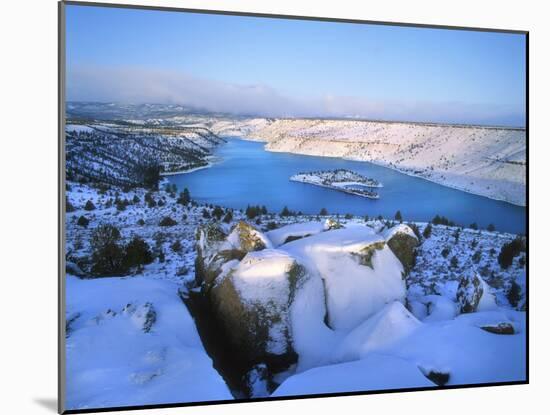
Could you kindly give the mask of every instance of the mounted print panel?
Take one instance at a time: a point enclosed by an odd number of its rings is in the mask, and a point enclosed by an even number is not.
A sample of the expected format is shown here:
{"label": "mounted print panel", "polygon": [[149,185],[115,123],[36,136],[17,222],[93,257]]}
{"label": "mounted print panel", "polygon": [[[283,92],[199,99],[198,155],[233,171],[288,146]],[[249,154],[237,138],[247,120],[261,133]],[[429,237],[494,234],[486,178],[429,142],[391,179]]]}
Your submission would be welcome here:
{"label": "mounted print panel", "polygon": [[527,371],[527,161],[527,32],[444,27],[251,14],[62,2],[60,6],[61,156],[60,411],[65,413],[234,402],[527,383]]}

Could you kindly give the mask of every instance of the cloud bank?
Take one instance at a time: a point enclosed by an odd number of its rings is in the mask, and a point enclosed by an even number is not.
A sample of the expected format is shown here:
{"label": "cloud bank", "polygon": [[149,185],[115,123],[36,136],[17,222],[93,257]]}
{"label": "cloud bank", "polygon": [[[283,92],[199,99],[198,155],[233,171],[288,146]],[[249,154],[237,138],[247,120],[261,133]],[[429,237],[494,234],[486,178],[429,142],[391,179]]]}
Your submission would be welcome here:
{"label": "cloud bank", "polygon": [[163,103],[184,105],[204,110],[236,114],[272,117],[351,117],[371,119],[434,122],[463,123],[498,125],[524,126],[525,118],[523,111],[504,105],[475,105],[459,102],[405,102],[372,100],[367,97],[353,97],[325,95],[314,98],[288,97],[266,85],[252,85],[236,84],[200,78],[186,73],[146,68],[126,67],[78,67],[70,67],[67,73],[67,100],[73,101],[121,102],[128,103]]}

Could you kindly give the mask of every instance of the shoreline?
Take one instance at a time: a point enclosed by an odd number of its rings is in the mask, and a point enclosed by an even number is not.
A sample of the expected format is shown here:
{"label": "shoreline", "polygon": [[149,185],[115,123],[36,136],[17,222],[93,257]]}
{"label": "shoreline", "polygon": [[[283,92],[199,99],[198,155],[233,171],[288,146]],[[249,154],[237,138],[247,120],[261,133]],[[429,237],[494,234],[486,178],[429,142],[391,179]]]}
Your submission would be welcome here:
{"label": "shoreline", "polygon": [[191,173],[204,169],[206,169],[211,167],[216,163],[213,161],[209,161],[206,165],[193,168],[188,170],[184,170],[172,172],[166,172],[160,173],[160,176],[163,177],[177,175]]}
{"label": "shoreline", "polygon": [[[422,179],[430,182],[436,184],[456,190],[460,191],[474,195],[484,197],[492,200],[499,201],[510,204],[516,206],[526,208],[526,204],[522,204],[518,203],[502,198],[497,197],[493,197],[477,192],[473,190],[469,190],[459,187],[458,185],[448,184],[434,180],[434,179],[409,172],[392,167],[379,162],[371,161],[364,161],[374,164],[378,166],[387,168],[393,170],[411,177]],[[344,159],[352,161],[362,161],[364,160],[356,160],[344,158]]]}
{"label": "shoreline", "polygon": [[458,185],[454,185],[447,182],[442,182],[397,168],[379,161],[357,159],[346,157],[340,157],[329,155],[320,155],[300,153],[289,151],[283,151],[268,149],[267,145],[270,141],[245,138],[238,138],[247,141],[266,143],[263,150],[278,153],[284,153],[302,155],[314,157],[321,157],[334,158],[351,161],[371,163],[377,166],[387,168],[405,175],[425,180],[430,182],[436,184],[456,190],[497,201],[507,203],[519,207],[526,208],[526,201],[524,204],[515,202],[501,197],[490,196],[470,189],[463,188]]}

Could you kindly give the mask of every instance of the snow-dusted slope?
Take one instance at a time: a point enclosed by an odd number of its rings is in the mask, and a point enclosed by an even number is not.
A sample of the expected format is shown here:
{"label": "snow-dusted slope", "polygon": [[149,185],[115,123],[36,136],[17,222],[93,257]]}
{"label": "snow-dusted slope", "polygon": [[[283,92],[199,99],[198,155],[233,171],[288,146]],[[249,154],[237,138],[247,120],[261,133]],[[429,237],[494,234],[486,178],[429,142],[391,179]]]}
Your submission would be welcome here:
{"label": "snow-dusted slope", "polygon": [[385,122],[330,120],[279,119],[265,124],[255,123],[259,128],[251,129],[249,124],[245,132],[249,139],[267,141],[266,150],[321,156],[337,157],[372,162],[451,187],[520,205],[525,205],[526,175],[526,134],[524,129]]}
{"label": "snow-dusted slope", "polygon": [[208,166],[212,148],[225,141],[206,128],[181,126],[163,127],[152,124],[129,125],[129,123],[91,122],[86,124],[67,124],[66,129],[66,173],[69,180],[125,186],[148,186],[149,181],[154,183],[159,174],[171,174]]}

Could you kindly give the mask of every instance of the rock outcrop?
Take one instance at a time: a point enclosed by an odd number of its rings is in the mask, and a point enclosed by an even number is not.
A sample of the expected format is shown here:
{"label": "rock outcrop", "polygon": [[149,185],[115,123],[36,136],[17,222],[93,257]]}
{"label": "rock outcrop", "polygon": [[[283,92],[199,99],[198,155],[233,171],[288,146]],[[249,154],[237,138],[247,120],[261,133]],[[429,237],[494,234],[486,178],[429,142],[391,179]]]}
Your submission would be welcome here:
{"label": "rock outcrop", "polygon": [[197,255],[195,263],[196,272],[195,276],[196,284],[203,287],[205,290],[209,290],[213,284],[217,276],[221,273],[223,265],[233,260],[240,261],[249,252],[258,251],[271,246],[269,240],[260,232],[250,225],[241,221],[227,234],[220,225],[214,223],[203,226],[198,229],[196,237],[197,241]]}
{"label": "rock outcrop", "polygon": [[[292,367],[303,354],[316,353],[315,338],[331,338],[335,342],[336,330],[351,330],[384,308],[389,302],[405,302],[406,287],[402,277],[405,267],[401,261],[410,261],[418,242],[411,229],[401,224],[386,234],[380,234],[365,226],[344,227],[336,223],[294,225],[291,229],[281,228],[266,235],[248,223],[240,222],[231,229],[223,225],[211,224],[200,227],[197,232],[196,282],[211,317],[210,323],[219,326],[220,340],[231,350],[238,350],[245,363],[241,365],[244,390],[261,395],[264,387],[270,390],[276,386],[273,376]],[[262,376],[251,376],[262,380],[257,382],[247,378],[253,367],[262,367]],[[301,237],[292,241],[286,241],[290,235]]]}
{"label": "rock outcrop", "polygon": [[266,363],[272,372],[284,369],[296,362],[297,356],[292,345],[292,332],[289,312],[297,288],[307,276],[305,268],[286,252],[271,248],[272,244],[264,234],[245,222],[239,222],[228,234],[219,226],[210,224],[200,228],[197,233],[196,283],[200,286],[209,303],[213,313],[225,332],[227,339],[236,350],[240,350],[251,364]]}
{"label": "rock outcrop", "polygon": [[516,332],[514,327],[512,323],[506,322],[500,322],[500,323],[481,326],[480,328],[490,333],[504,335],[512,335]]}
{"label": "rock outcrop", "polygon": [[484,292],[484,284],[482,279],[477,273],[473,272],[462,277],[457,290],[457,302],[460,309],[460,313],[471,313],[476,311]]}
{"label": "rock outcrop", "polygon": [[308,276],[305,268],[285,252],[272,249],[268,249],[258,252],[250,252],[241,261],[220,277],[211,290],[210,299],[215,312],[219,316],[225,328],[232,346],[243,352],[251,362],[265,362],[272,369],[284,369],[296,362],[297,357],[292,344],[292,326],[290,318],[290,311],[296,290]]}
{"label": "rock outcrop", "polygon": [[383,234],[387,244],[403,265],[406,275],[412,269],[415,264],[416,256],[416,249],[419,244],[418,239],[410,227],[404,224],[400,224],[386,230]]}

